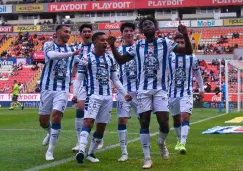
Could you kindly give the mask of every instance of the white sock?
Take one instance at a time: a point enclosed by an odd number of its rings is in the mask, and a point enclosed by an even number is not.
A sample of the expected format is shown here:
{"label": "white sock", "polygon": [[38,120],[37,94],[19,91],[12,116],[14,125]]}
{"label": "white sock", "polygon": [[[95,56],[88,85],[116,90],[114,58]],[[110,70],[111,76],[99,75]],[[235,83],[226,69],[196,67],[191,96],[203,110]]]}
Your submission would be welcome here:
{"label": "white sock", "polygon": [[84,118],[75,118],[75,129],[78,141],[79,144],[80,138],[80,134],[82,129],[83,119]]}
{"label": "white sock", "polygon": [[122,155],[128,155],[127,148],[127,129],[125,130],[118,130],[118,136],[119,140],[122,153]]}
{"label": "white sock", "polygon": [[92,139],[88,153],[88,155],[93,154],[94,154],[95,151],[101,142],[103,140],[99,138],[95,138],[93,137]]}
{"label": "white sock", "polygon": [[174,130],[177,137],[177,139],[180,143],[181,139],[181,126],[177,127],[179,126],[174,126]]}
{"label": "white sock", "polygon": [[79,143],[80,147],[80,151],[85,152],[85,150],[89,140],[89,138],[90,130],[89,132],[86,130],[82,130],[80,135],[80,139]]}
{"label": "white sock", "polygon": [[142,147],[144,155],[145,158],[148,159],[146,158],[151,158],[150,155],[150,138],[149,129],[140,129],[140,140]]}
{"label": "white sock", "polygon": [[164,144],[168,135],[168,133],[164,133],[160,132],[160,143],[163,144]]}
{"label": "white sock", "polygon": [[181,132],[181,144],[186,144],[187,139],[189,132],[190,129],[189,122],[184,122],[185,124],[182,123]]}
{"label": "white sock", "polygon": [[48,152],[53,153],[55,148],[55,146],[57,142],[61,129],[55,129],[51,128],[50,131],[50,139],[49,143]]}

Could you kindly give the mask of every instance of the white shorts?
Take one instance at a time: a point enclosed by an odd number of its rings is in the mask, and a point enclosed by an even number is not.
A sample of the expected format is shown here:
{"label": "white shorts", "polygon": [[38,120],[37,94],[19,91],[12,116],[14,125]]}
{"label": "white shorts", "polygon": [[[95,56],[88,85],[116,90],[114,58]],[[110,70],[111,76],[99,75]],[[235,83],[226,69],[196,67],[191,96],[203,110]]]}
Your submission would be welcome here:
{"label": "white shorts", "polygon": [[153,110],[154,114],[156,112],[167,112],[169,111],[168,106],[168,96],[166,91],[160,90],[145,90],[141,91],[138,91],[137,96],[138,105],[137,109],[139,114],[148,111]]}
{"label": "white shorts", "polygon": [[119,93],[117,95],[117,112],[118,118],[124,117],[129,118],[130,118],[130,110],[132,106],[134,114],[135,115],[137,116],[137,93],[135,92],[129,92],[129,93],[132,97],[133,98],[132,101],[128,102],[125,100],[123,96]]}
{"label": "white shorts", "polygon": [[80,101],[85,101],[86,100],[87,94],[86,87],[82,87],[81,89],[80,87],[80,91],[79,89],[77,100]]}
{"label": "white shorts", "polygon": [[181,97],[173,98],[174,97],[169,98],[169,108],[172,115],[173,116],[175,116],[183,112],[183,113],[187,112],[185,113],[190,113],[190,114],[192,113],[193,105],[193,100],[192,96],[183,96],[185,97]]}
{"label": "white shorts", "polygon": [[65,91],[56,91],[42,90],[40,94],[40,99],[39,114],[42,115],[50,115],[52,112],[52,110],[57,110],[63,113],[64,113],[65,110],[68,102],[68,97],[69,93]]}
{"label": "white shorts", "polygon": [[111,118],[111,113],[113,105],[113,100],[112,96],[94,95],[90,95],[86,103],[84,118],[90,118],[95,119],[96,123],[109,123],[109,122]]}

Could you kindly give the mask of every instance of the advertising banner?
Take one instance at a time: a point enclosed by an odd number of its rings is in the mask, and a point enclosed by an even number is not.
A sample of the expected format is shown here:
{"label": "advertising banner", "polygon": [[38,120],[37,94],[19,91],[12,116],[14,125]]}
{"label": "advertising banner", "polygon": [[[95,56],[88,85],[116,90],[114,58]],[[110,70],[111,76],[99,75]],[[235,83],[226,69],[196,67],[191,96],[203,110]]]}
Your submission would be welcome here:
{"label": "advertising banner", "polygon": [[57,26],[54,25],[41,25],[40,28],[41,33],[42,32],[46,32],[55,31],[55,27]]}
{"label": "advertising banner", "polygon": [[191,27],[212,27],[219,26],[223,26],[223,20],[219,19],[220,20],[215,20],[211,19],[213,20],[192,20],[191,23]]}
{"label": "advertising banner", "polygon": [[7,32],[12,32],[13,31],[12,26],[0,26],[0,33]]}
{"label": "advertising banner", "polygon": [[12,13],[12,5],[0,5],[0,14],[5,13]]}
{"label": "advertising banner", "polygon": [[43,12],[44,10],[44,5],[40,4],[27,4],[23,5],[16,5],[16,11],[17,13],[24,12],[29,12],[27,13],[34,12]]}
{"label": "advertising banner", "polygon": [[243,18],[234,18],[230,19],[224,19],[224,26],[238,26],[243,25]]}
{"label": "advertising banner", "polygon": [[16,63],[16,58],[0,58],[0,65],[12,65]]}
{"label": "advertising banner", "polygon": [[243,5],[243,1],[241,0],[198,0],[198,4],[199,8],[201,5],[201,7],[206,6],[208,7],[213,6],[218,6],[216,7],[220,6],[224,6],[239,5]]}
{"label": "advertising banner", "polygon": [[116,11],[125,10],[133,10],[134,8],[134,0],[121,0],[123,1],[118,0],[115,0],[111,1],[106,1],[84,2],[75,2],[57,3],[49,3],[48,6],[48,12],[71,12],[75,11],[75,12],[79,11],[83,12],[92,11],[113,11],[118,10]]}
{"label": "advertising banner", "polygon": [[40,26],[38,25],[34,26],[36,25],[25,25],[27,26],[23,25],[21,26],[14,26],[13,29],[14,32],[33,32],[40,31]]}
{"label": "advertising banner", "polygon": [[[179,25],[179,21],[159,21],[159,28],[169,28],[178,27]],[[190,21],[191,20],[182,20],[181,23],[182,24],[186,26],[186,27],[190,27],[191,26]]]}
{"label": "advertising banner", "polygon": [[40,51],[35,53],[34,54],[33,56],[34,60],[44,60],[44,52],[43,51]]}
{"label": "advertising banner", "polygon": [[98,30],[119,30],[122,23],[118,23],[120,22],[116,23],[99,23],[98,26]]}
{"label": "advertising banner", "polygon": [[[220,102],[221,100],[222,95],[221,97],[220,94],[216,95],[215,93],[205,93],[205,97],[201,100],[204,102]],[[236,93],[230,93],[229,96],[229,101],[233,102],[237,102],[238,94]]]}

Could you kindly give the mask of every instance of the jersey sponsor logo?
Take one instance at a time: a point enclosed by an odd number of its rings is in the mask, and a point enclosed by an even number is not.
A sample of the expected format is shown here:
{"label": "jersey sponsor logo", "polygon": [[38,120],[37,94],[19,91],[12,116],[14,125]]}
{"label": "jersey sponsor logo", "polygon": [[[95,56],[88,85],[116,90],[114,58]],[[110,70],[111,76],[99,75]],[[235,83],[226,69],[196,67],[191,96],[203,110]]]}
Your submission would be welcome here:
{"label": "jersey sponsor logo", "polygon": [[160,69],[159,66],[159,62],[157,56],[156,56],[151,52],[148,53],[150,54],[146,54],[145,57],[144,64],[144,68],[143,68],[145,72],[145,78],[156,78],[157,76],[158,75],[154,74],[154,71],[156,71]]}
{"label": "jersey sponsor logo", "polygon": [[67,63],[63,58],[62,60],[58,60],[58,61],[54,67],[54,69],[53,69],[55,73],[54,75],[54,79],[57,80],[61,81],[65,80],[67,72]]}
{"label": "jersey sponsor logo", "polygon": [[102,86],[103,85],[108,85],[109,83],[109,72],[105,67],[101,67],[101,66],[97,68],[96,79],[100,82],[98,83]]}
{"label": "jersey sponsor logo", "polygon": [[128,79],[128,80],[132,80],[137,78],[137,65],[136,60],[131,60],[131,61],[126,63],[124,66],[124,72],[125,72]]}
{"label": "jersey sponsor logo", "polygon": [[184,86],[183,82],[186,81],[186,73],[184,69],[182,68],[177,68],[175,71],[175,83],[176,87],[180,88],[184,87]]}

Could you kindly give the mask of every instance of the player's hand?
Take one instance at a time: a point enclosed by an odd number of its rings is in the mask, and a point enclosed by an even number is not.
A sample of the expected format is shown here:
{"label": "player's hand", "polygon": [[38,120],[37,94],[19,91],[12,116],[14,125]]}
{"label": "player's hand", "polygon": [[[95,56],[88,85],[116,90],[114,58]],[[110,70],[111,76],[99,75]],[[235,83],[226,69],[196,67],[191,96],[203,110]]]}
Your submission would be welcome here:
{"label": "player's hand", "polygon": [[179,23],[178,30],[181,34],[186,35],[188,34],[187,29],[188,28],[184,25],[180,24]]}
{"label": "player's hand", "polygon": [[203,99],[205,95],[204,96],[204,92],[201,92],[199,93],[200,99]]}
{"label": "player's hand", "polygon": [[82,49],[82,48],[79,49],[73,52],[73,56],[76,55],[80,55],[80,53]]}
{"label": "player's hand", "polygon": [[130,94],[126,94],[128,95],[125,95],[124,99],[127,101],[131,101],[133,99],[131,95]]}
{"label": "player's hand", "polygon": [[109,31],[110,33],[107,39],[107,43],[111,46],[115,44],[116,40],[116,37],[114,36],[112,36],[111,31]]}
{"label": "player's hand", "polygon": [[72,101],[73,103],[77,103],[77,97],[75,96],[73,96]]}

